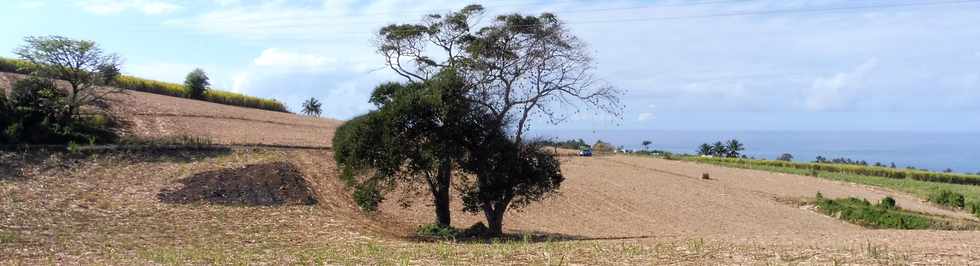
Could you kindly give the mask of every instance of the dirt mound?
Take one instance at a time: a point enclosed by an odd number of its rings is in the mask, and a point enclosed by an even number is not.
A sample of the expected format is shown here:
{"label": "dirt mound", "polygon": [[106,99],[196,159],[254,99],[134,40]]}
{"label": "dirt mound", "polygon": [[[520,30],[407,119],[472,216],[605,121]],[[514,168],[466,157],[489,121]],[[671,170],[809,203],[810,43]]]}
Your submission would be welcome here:
{"label": "dirt mound", "polygon": [[316,204],[317,200],[309,184],[294,165],[282,162],[248,165],[242,168],[234,168],[203,172],[178,180],[183,186],[177,189],[164,189],[157,195],[162,202],[180,204],[208,202],[213,204],[234,205],[311,205]]}

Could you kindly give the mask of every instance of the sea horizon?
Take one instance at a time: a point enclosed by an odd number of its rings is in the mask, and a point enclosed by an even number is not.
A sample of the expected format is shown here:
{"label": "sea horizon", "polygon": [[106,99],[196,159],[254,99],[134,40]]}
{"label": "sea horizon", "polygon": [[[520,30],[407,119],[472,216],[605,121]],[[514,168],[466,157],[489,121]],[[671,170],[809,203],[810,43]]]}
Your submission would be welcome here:
{"label": "sea horizon", "polygon": [[873,164],[877,162],[887,165],[894,163],[897,167],[904,168],[909,166],[934,171],[941,171],[951,168],[954,172],[977,173],[980,169],[980,144],[975,140],[980,139],[980,132],[965,131],[871,130],[687,130],[665,129],[648,130],[638,129],[611,129],[597,130],[575,129],[539,129],[530,134],[537,137],[562,140],[582,138],[586,143],[594,143],[598,140],[612,143],[614,146],[637,150],[645,149],[641,142],[648,140],[653,143],[647,148],[654,150],[661,150],[677,153],[695,154],[698,144],[736,139],[745,144],[744,155],[760,159],[774,159],[784,153],[792,154],[795,162],[810,162],[821,156],[828,159],[845,158]]}

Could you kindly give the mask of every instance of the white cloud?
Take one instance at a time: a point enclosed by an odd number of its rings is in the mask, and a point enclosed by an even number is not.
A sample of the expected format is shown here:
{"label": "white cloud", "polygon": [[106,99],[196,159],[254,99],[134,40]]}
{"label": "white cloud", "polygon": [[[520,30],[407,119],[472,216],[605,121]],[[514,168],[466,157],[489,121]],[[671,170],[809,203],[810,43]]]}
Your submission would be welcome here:
{"label": "white cloud", "polygon": [[817,111],[829,111],[846,110],[854,108],[852,105],[863,88],[865,80],[877,66],[877,60],[873,58],[863,63],[850,72],[836,74],[830,77],[816,79],[810,88],[805,94],[805,106],[808,110]]}
{"label": "white cloud", "polygon": [[335,67],[336,59],[313,54],[309,54],[290,52],[275,48],[264,49],[258,57],[253,60],[254,65],[261,67],[270,67],[291,70],[322,71],[329,70]]}
{"label": "white cloud", "polygon": [[75,2],[79,7],[88,12],[100,15],[112,15],[121,13],[131,9],[147,15],[157,15],[169,13],[175,11],[181,7],[181,6],[173,2],[168,1],[146,0],[83,0]]}
{"label": "white cloud", "polygon": [[644,113],[639,113],[637,117],[637,121],[645,121],[655,119],[655,117],[653,113],[647,112],[642,112]]}

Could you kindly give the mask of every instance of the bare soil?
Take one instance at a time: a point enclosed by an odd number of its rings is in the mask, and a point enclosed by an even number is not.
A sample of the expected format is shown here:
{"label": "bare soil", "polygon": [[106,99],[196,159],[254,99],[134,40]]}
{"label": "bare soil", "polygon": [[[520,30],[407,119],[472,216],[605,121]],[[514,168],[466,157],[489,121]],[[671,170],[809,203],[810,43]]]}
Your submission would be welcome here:
{"label": "bare soil", "polygon": [[181,204],[200,203],[224,204],[229,205],[260,205],[264,206],[279,205],[311,205],[316,204],[317,200],[307,182],[294,165],[283,162],[268,163],[248,165],[243,167],[202,172],[178,180],[182,187],[163,190],[157,195],[161,202]]}

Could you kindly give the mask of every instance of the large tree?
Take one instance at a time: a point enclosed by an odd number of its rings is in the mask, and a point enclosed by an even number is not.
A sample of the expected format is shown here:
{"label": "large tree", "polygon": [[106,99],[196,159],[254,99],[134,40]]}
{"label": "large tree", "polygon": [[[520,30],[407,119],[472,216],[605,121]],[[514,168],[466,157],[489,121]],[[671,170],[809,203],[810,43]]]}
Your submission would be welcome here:
{"label": "large tree", "polygon": [[37,76],[65,81],[70,85],[67,97],[67,106],[66,119],[78,115],[82,106],[90,106],[105,107],[105,96],[109,93],[115,91],[110,89],[98,90],[98,86],[110,84],[119,74],[119,67],[122,61],[114,54],[107,54],[94,42],[82,40],[75,40],[59,36],[47,36],[43,37],[25,37],[26,44],[16,49],[15,53],[21,58],[30,62],[31,74]]}
{"label": "large tree", "polygon": [[[463,83],[453,71],[446,71],[441,76],[424,82],[388,83],[378,86],[372,94],[371,101],[377,106],[378,110],[351,120],[338,129],[333,140],[336,160],[344,168],[345,176],[356,190],[355,199],[364,209],[373,209],[384,197],[387,192],[399,187],[409,190],[426,189],[430,192],[436,213],[436,224],[450,227],[451,221],[449,205],[451,180],[454,167],[463,156],[466,138],[477,135],[481,127],[475,124],[479,121],[472,118],[467,104],[462,97]],[[354,176],[367,176],[358,180]]]}
{"label": "large tree", "polygon": [[[509,158],[533,158],[524,139],[531,117],[539,116],[552,123],[560,123],[570,114],[582,107],[618,116],[622,108],[619,102],[619,91],[593,76],[594,64],[585,44],[569,32],[565,25],[554,14],[546,13],[536,16],[527,16],[516,14],[498,16],[482,28],[475,25],[484,11],[482,6],[472,5],[445,15],[428,15],[418,24],[393,24],[380,29],[378,37],[378,50],[384,57],[389,68],[410,82],[424,82],[446,69],[455,69],[464,79],[464,99],[482,114],[485,128],[501,130],[512,143],[515,149],[499,151],[508,153]],[[483,209],[490,227],[500,229],[506,208],[515,197],[483,197],[476,207]],[[522,171],[514,170],[503,176],[480,175],[472,182],[516,185],[521,182],[492,182],[486,179],[509,178],[513,181],[526,179]],[[487,186],[475,185],[464,191],[463,198],[474,198],[473,194],[492,194]],[[542,168],[541,164],[529,163]]]}

